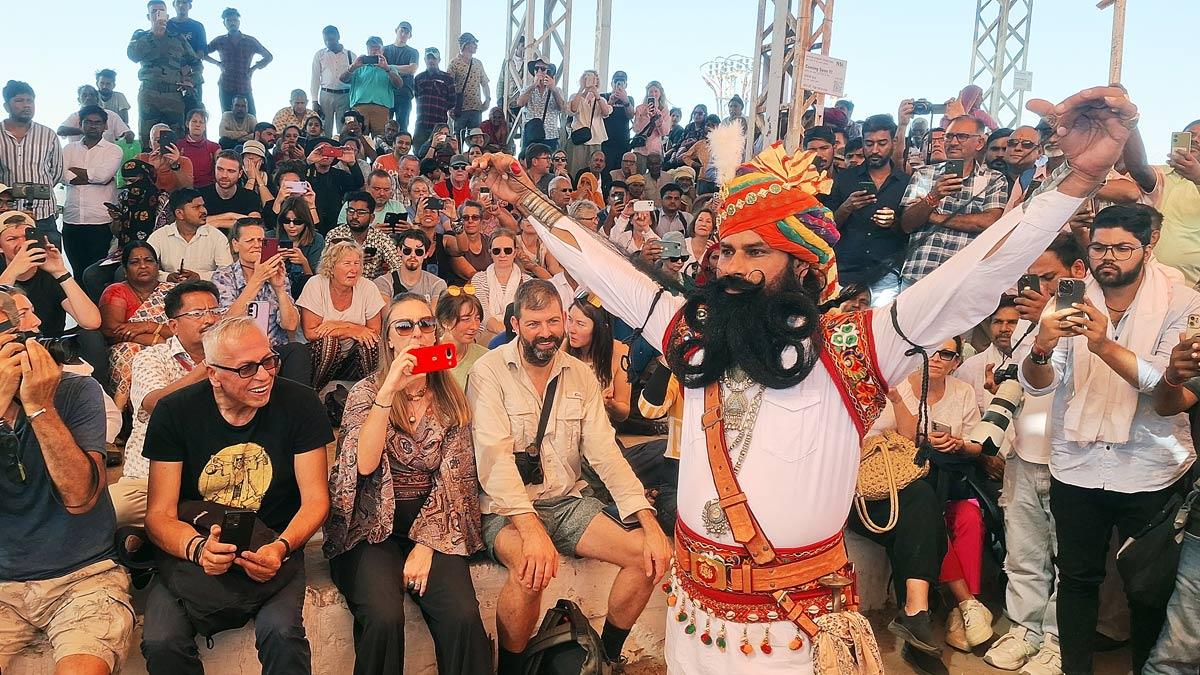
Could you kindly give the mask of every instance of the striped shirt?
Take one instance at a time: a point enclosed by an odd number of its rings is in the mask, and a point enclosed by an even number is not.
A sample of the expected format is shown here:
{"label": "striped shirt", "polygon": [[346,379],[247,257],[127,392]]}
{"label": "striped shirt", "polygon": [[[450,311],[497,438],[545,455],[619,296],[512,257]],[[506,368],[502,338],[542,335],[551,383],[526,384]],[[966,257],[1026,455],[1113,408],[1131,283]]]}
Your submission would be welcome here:
{"label": "striped shirt", "polygon": [[[3,125],[3,131],[0,135],[0,183],[10,186],[19,183],[33,183],[53,186],[64,181],[62,150],[56,135],[51,128],[33,122],[23,139],[18,140],[10,133],[7,119]],[[30,201],[31,208],[37,220],[55,217],[57,213],[57,204],[53,196],[48,200]]]}
{"label": "striped shirt", "polygon": [[[905,286],[911,285],[931,272],[972,241],[978,234],[965,232],[940,225],[927,224],[912,234],[909,251],[901,272],[902,281]],[[1009,193],[1008,183],[1002,174],[977,163],[970,175],[966,177],[959,192],[942,199],[935,209],[939,214],[968,215],[1005,207]],[[901,201],[902,206],[907,207],[926,197],[932,190],[933,184],[945,174],[943,165],[921,167],[914,172]]]}

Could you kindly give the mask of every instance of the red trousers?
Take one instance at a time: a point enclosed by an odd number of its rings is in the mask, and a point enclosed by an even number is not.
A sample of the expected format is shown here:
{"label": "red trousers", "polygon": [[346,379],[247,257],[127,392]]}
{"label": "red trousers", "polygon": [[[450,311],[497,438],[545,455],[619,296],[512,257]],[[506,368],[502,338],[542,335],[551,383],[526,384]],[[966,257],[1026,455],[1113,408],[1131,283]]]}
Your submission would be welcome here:
{"label": "red trousers", "polygon": [[984,527],[981,510],[974,499],[948,501],[945,507],[944,514],[949,542],[946,555],[943,560],[939,579],[942,583],[961,579],[965,581],[972,595],[978,595],[980,590]]}

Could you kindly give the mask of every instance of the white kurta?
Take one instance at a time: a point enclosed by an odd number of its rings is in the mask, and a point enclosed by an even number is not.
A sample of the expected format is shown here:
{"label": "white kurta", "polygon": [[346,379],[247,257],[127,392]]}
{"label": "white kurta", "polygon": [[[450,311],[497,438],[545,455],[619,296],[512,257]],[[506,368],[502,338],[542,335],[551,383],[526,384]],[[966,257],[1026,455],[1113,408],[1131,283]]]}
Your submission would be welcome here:
{"label": "white kurta", "polygon": [[[776,548],[806,547],[832,536],[844,526],[851,505],[859,459],[859,436],[829,373],[819,364],[805,380],[790,389],[765,391],[750,448],[738,479],[764,532]],[[931,350],[946,339],[972,328],[995,308],[1000,296],[1046,248],[1082,200],[1051,191],[1008,213],[947,262],[897,298],[899,323],[909,338]],[[660,349],[669,323],[685,300],[664,294],[646,321],[657,286],[626,260],[565,216],[552,225],[573,233],[582,250],[566,244],[534,219],[534,225],[550,251],[571,275],[590,288],[609,311],[634,327],[646,323],[645,338]],[[811,673],[811,649],[789,650],[787,644],[798,631],[787,621],[769,624],[773,655],[758,652],[767,623],[750,624],[747,637],[756,650],[750,657],[739,652],[743,625],[730,623],[725,626],[728,648],[723,652],[697,639],[708,617],[697,611],[697,634],[685,635],[685,624],[674,620],[679,607],[669,613],[666,635],[666,659],[671,672],[716,674]],[[702,507],[717,496],[707,461],[702,425],[703,390],[685,389],[678,499],[678,516],[691,529],[703,535]],[[920,365],[918,358],[903,355],[910,346],[893,330],[888,306],[874,311],[873,323],[877,362],[886,381],[896,382]],[[710,631],[715,638],[722,622],[714,618]],[[736,546],[730,535],[713,539]]]}

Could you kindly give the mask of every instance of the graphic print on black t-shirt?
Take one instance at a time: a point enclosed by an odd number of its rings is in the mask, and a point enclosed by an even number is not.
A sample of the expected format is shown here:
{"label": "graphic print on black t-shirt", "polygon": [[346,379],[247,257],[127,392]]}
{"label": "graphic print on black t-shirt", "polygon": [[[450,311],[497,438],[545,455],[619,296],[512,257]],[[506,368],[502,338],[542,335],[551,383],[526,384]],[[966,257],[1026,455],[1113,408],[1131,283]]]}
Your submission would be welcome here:
{"label": "graphic print on black t-shirt", "polygon": [[197,490],[203,499],[237,509],[259,510],[273,476],[273,469],[270,457],[264,447],[255,442],[245,442],[225,447],[210,458],[200,473]]}

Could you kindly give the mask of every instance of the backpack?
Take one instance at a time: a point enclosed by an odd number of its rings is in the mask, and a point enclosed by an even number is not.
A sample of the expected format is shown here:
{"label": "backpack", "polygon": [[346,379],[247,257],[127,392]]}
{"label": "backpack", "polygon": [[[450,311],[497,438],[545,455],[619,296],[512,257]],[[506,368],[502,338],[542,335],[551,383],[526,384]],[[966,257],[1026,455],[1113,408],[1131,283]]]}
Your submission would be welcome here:
{"label": "backpack", "polygon": [[576,603],[566,599],[559,599],[556,605],[547,610],[539,629],[524,651],[524,675],[612,675],[614,671],[612,663],[608,660],[599,635],[590,624]]}

